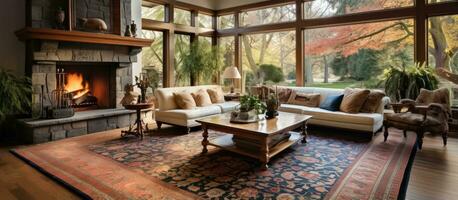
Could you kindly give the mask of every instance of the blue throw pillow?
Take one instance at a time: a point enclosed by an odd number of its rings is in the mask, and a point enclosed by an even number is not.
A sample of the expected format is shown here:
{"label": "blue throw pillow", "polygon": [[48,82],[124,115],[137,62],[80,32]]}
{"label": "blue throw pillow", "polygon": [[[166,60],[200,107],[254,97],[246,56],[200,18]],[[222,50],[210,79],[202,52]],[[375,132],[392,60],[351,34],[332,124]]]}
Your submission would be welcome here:
{"label": "blue throw pillow", "polygon": [[322,109],[328,110],[331,111],[339,111],[340,109],[340,105],[343,99],[344,95],[343,94],[341,95],[333,95],[327,96],[325,100],[321,103],[319,107]]}

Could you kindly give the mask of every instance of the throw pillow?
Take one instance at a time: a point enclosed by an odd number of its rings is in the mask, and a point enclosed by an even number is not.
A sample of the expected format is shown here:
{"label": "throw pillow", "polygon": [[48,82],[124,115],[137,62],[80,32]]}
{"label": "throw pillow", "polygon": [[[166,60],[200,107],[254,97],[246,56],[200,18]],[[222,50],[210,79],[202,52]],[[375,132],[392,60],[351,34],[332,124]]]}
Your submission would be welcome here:
{"label": "throw pillow", "polygon": [[175,101],[179,108],[184,109],[192,109],[196,107],[196,103],[194,99],[190,93],[183,92],[179,92],[177,93],[173,93]]}
{"label": "throw pillow", "polygon": [[352,113],[358,113],[361,109],[368,96],[370,92],[369,90],[347,88],[344,92],[344,96],[340,106],[340,110],[343,112]]}
{"label": "throw pillow", "polygon": [[289,104],[301,105],[311,107],[318,107],[318,106],[320,102],[320,94],[314,93],[298,93],[294,91],[293,90],[287,102]]}
{"label": "throw pillow", "polygon": [[289,99],[290,98],[293,91],[293,90],[289,88],[279,87],[277,89],[278,97],[278,101],[279,99],[280,103],[287,103]]}
{"label": "throw pillow", "polygon": [[383,98],[385,95],[385,93],[381,91],[377,90],[371,90],[367,98],[360,111],[360,112],[365,113],[373,113],[377,111],[377,109],[381,103]]}
{"label": "throw pillow", "polygon": [[433,91],[428,90],[421,88],[420,91],[420,93],[415,101],[419,104],[427,105],[431,103],[437,103],[449,105],[449,90],[446,88],[440,88]]}
{"label": "throw pillow", "polygon": [[211,98],[210,97],[206,90],[200,89],[202,90],[200,90],[196,92],[191,94],[193,97],[197,106],[202,107],[207,106],[212,104]]}
{"label": "throw pillow", "polygon": [[341,95],[333,95],[327,96],[323,102],[321,103],[319,107],[322,109],[328,110],[331,111],[339,111],[340,109],[340,105],[344,96],[343,94]]}
{"label": "throw pillow", "polygon": [[213,89],[207,89],[207,91],[210,97],[212,103],[223,103],[225,102],[224,98],[224,94],[221,88],[217,87],[219,88]]}

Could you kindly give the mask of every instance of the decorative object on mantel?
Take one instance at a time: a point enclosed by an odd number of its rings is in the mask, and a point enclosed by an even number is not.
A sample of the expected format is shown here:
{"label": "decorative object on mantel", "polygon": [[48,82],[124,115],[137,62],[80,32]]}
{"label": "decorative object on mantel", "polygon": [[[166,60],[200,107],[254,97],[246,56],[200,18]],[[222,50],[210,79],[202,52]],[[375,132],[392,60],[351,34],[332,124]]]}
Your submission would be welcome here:
{"label": "decorative object on mantel", "polygon": [[278,100],[278,96],[277,87],[275,87],[276,89],[274,94],[270,94],[267,99],[266,102],[267,109],[266,116],[267,119],[271,119],[276,117],[277,115],[278,117],[278,111],[277,111],[280,106],[280,101]]}
{"label": "decorative object on mantel", "polygon": [[137,25],[136,25],[134,20],[132,20],[132,22],[130,26],[131,34],[131,36],[135,38],[136,36],[137,38]]}
{"label": "decorative object on mantel", "polygon": [[129,105],[136,104],[138,101],[139,94],[138,93],[133,91],[134,90],[134,86],[131,84],[127,84],[124,89],[125,89],[125,94],[120,103],[120,104],[124,106]]}
{"label": "decorative object on mantel", "polygon": [[54,28],[62,30],[63,30],[67,29],[65,28],[65,24],[64,23],[66,18],[66,14],[64,10],[63,11],[62,7],[59,7],[56,12],[56,23]]}
{"label": "decorative object on mantel", "polygon": [[105,21],[99,18],[80,18],[78,19],[82,21],[82,24],[85,30],[89,30],[93,31],[104,32],[108,30],[107,23],[106,25]]}
{"label": "decorative object on mantel", "polygon": [[124,36],[127,37],[132,37],[132,33],[130,27],[130,25],[126,25]]}
{"label": "decorative object on mantel", "polygon": [[240,98],[240,104],[237,110],[231,113],[231,117],[230,121],[234,123],[248,123],[257,122],[265,119],[263,118],[265,117],[260,117],[260,115],[265,113],[266,109],[266,107],[264,103],[257,97],[252,95],[245,95]]}
{"label": "decorative object on mantel", "polygon": [[226,68],[223,74],[223,78],[226,79],[231,79],[231,87],[230,92],[231,94],[234,93],[234,79],[240,79],[241,77],[241,76],[237,68],[238,67],[232,66]]}
{"label": "decorative object on mantel", "polygon": [[57,88],[51,92],[51,103],[52,107],[47,110],[47,117],[52,119],[63,118],[72,117],[74,114],[74,110],[71,106],[72,96],[67,90],[66,91],[64,86],[65,82],[65,74],[66,74],[63,69],[57,69]]}

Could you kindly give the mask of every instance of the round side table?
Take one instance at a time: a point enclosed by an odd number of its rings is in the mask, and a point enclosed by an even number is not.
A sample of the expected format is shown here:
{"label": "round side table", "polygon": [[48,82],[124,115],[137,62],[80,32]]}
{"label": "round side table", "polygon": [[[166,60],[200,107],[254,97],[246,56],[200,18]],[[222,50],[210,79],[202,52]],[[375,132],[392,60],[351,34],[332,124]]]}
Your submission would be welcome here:
{"label": "round side table", "polygon": [[125,109],[131,110],[135,110],[136,112],[136,119],[135,123],[130,125],[128,130],[122,131],[121,132],[121,137],[125,137],[129,135],[133,135],[142,139],[143,139],[145,129],[147,131],[149,130],[147,124],[144,123],[141,117],[141,112],[142,110],[151,108],[155,105],[151,103],[138,103],[140,104],[124,105]]}

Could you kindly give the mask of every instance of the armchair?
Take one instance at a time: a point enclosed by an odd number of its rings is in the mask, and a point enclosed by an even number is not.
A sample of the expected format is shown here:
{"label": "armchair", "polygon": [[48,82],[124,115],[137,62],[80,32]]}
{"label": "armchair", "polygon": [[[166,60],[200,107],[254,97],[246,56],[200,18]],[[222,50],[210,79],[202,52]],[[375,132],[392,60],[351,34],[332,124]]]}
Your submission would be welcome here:
{"label": "armchair", "polygon": [[403,130],[404,134],[404,137],[407,137],[406,132],[409,131],[413,131],[417,133],[418,149],[422,148],[424,133],[428,132],[435,134],[441,134],[443,139],[444,147],[447,143],[447,136],[449,128],[448,125],[448,121],[450,114],[449,92],[447,88],[443,88],[432,91],[421,89],[420,94],[416,100],[406,99],[401,100],[400,103],[392,104],[395,113],[387,114],[384,121],[384,141],[386,141],[389,135],[388,128],[393,127]]}

